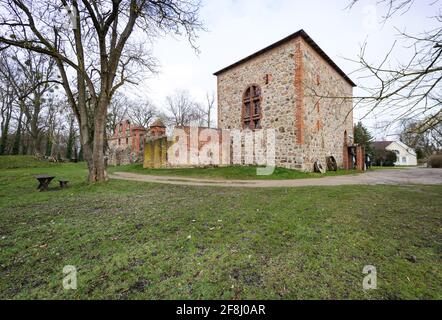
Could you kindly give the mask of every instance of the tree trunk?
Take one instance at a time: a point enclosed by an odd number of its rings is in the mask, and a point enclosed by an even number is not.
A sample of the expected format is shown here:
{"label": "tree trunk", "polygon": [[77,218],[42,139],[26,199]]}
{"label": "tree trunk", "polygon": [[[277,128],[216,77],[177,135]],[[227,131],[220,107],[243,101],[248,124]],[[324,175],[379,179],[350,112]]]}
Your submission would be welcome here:
{"label": "tree trunk", "polygon": [[8,135],[10,122],[12,112],[11,111],[8,106],[8,109],[4,112],[7,114],[2,114],[2,128],[0,144],[0,155],[2,155],[5,153]]}
{"label": "tree trunk", "polygon": [[14,143],[12,150],[12,154],[14,155],[18,155],[20,151],[21,142],[22,124],[23,113],[24,112],[20,111],[19,119],[18,120],[18,124],[15,136]]}
{"label": "tree trunk", "polygon": [[31,121],[30,127],[31,127],[30,133],[31,143],[30,149],[32,154],[40,153],[42,151],[40,150],[39,137],[38,118],[33,118]]}
{"label": "tree trunk", "polygon": [[104,157],[104,143],[105,121],[106,117],[100,114],[97,114],[95,119],[94,138],[93,146],[92,161],[89,167],[89,182],[100,182],[107,181],[107,175]]}
{"label": "tree trunk", "polygon": [[106,127],[107,110],[109,102],[108,98],[100,98],[98,105],[95,109],[94,125],[93,130],[93,139],[86,139],[82,136],[82,132],[79,133],[82,141],[82,147],[84,158],[87,163],[89,172],[88,181],[92,183],[99,182],[104,182],[108,180],[106,169],[104,147],[105,139],[104,139]]}
{"label": "tree trunk", "polygon": [[52,134],[50,130],[47,134],[47,139],[46,146],[45,155],[49,157],[51,155],[52,145],[52,137],[51,139]]}
{"label": "tree trunk", "polygon": [[74,126],[74,119],[73,117],[70,121],[69,125],[69,133],[66,150],[66,158],[70,161],[73,157],[72,153],[74,144],[75,137]]}

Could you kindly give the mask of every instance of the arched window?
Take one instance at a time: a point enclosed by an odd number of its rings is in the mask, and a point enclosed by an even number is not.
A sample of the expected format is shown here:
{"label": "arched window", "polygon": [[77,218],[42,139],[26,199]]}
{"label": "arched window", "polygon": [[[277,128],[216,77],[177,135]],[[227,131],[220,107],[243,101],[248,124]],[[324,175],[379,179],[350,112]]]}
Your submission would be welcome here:
{"label": "arched window", "polygon": [[243,124],[243,128],[257,129],[261,128],[261,122],[262,112],[261,105],[262,99],[260,86],[255,85],[248,87],[245,92],[243,98],[242,118]]}

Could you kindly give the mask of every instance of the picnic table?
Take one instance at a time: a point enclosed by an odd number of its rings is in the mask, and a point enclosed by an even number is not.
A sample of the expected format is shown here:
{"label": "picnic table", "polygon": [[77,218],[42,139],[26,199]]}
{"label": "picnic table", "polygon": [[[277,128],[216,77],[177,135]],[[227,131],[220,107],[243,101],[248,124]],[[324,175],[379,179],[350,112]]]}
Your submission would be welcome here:
{"label": "picnic table", "polygon": [[37,189],[41,191],[47,191],[50,183],[55,177],[56,176],[44,175],[40,175],[36,176],[36,178],[39,182],[39,185]]}

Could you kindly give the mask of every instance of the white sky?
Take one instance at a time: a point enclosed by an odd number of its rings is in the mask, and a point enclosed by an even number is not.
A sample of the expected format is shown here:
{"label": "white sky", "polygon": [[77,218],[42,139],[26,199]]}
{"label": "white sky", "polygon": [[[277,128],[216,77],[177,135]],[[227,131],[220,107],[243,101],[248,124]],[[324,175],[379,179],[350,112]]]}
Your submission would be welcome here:
{"label": "white sky", "polygon": [[[160,63],[160,74],[145,80],[136,90],[138,95],[149,97],[160,109],[164,103],[165,97],[180,89],[188,90],[194,97],[203,102],[206,92],[216,91],[216,78],[213,73],[291,34],[300,29],[304,29],[327,54],[348,74],[358,67],[343,58],[357,59],[361,44],[367,39],[368,43],[368,56],[371,61],[379,61],[390,48],[397,33],[394,26],[414,35],[434,27],[434,22],[429,17],[435,14],[434,8],[429,7],[427,0],[418,0],[411,11],[401,16],[397,16],[384,26],[374,22],[373,18],[380,20],[383,12],[379,6],[376,10],[376,0],[361,0],[360,4],[350,10],[345,9],[350,0],[204,0],[201,16],[209,32],[201,32],[197,43],[201,52],[198,56],[185,38],[169,37],[159,39],[154,46],[153,53]],[[376,119],[372,116],[364,122],[372,131],[378,121],[389,119]],[[406,58],[407,52],[405,48],[400,48],[394,55],[399,61]],[[356,123],[365,113],[357,110],[354,119]],[[379,139],[387,134],[374,131]],[[358,84],[359,80],[351,77]],[[358,90],[353,94],[358,95]]]}

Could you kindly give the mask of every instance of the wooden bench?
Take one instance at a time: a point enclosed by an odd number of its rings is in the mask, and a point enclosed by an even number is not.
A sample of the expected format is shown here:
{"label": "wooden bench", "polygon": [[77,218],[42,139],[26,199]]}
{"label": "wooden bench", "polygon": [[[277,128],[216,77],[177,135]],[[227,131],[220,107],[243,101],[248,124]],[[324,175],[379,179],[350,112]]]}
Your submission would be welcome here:
{"label": "wooden bench", "polygon": [[60,188],[67,188],[68,186],[68,182],[70,181],[66,180],[59,180],[60,186]]}

